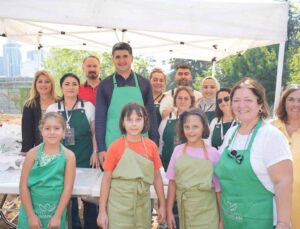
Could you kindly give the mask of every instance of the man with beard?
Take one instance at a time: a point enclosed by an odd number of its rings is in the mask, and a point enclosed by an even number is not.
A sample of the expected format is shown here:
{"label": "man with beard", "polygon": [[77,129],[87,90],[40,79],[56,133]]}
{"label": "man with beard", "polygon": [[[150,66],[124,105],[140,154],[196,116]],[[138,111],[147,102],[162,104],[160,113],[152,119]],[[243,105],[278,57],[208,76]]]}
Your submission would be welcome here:
{"label": "man with beard", "polygon": [[[173,110],[174,109],[173,104],[174,104],[173,99],[173,97],[175,93],[177,88],[181,86],[186,86],[191,87],[192,85],[192,71],[190,66],[186,64],[181,64],[176,67],[175,82],[176,80],[177,87],[170,90],[164,93],[165,97],[163,99],[160,104],[160,111],[162,118],[163,119],[167,117]],[[202,97],[202,94],[198,91],[197,90],[193,90],[196,102],[197,101]]]}
{"label": "man with beard", "polygon": [[89,101],[95,106],[96,104],[96,92],[101,80],[99,76],[100,68],[100,61],[98,57],[92,55],[87,57],[86,57],[83,62],[83,71],[86,78],[86,81],[82,84],[80,85],[79,92],[79,97],[84,100]]}

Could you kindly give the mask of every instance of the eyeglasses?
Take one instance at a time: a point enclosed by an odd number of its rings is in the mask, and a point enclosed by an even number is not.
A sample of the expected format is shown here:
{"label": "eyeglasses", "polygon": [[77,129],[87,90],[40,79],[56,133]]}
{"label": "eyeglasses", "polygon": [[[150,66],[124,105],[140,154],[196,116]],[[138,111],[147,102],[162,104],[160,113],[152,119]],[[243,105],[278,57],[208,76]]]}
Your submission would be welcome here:
{"label": "eyeglasses", "polygon": [[241,154],[237,154],[239,153],[235,150],[231,150],[233,151],[228,152],[228,156],[233,159],[235,159],[235,161],[237,164],[241,164],[244,158],[245,157]]}
{"label": "eyeglasses", "polygon": [[224,96],[226,97],[217,99],[218,104],[221,104],[223,102],[221,101],[228,102],[230,100],[230,96]]}

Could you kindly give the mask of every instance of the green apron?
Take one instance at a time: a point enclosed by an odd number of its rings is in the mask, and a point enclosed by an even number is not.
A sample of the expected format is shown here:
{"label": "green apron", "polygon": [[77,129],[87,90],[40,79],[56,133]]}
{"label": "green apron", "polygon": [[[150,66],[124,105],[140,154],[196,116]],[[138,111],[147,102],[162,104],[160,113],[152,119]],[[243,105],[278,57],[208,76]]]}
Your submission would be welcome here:
{"label": "green apron", "polygon": [[182,154],[175,163],[176,179],[175,177],[176,187],[176,193],[180,223],[180,229],[218,229],[219,220],[216,196],[216,192],[214,191],[212,186],[213,168],[213,164],[208,158],[208,153],[205,148],[205,159],[202,159],[189,156],[186,153],[186,146],[185,144]]}
{"label": "green apron", "polygon": [[[125,138],[125,151],[117,166],[112,174],[112,179],[108,201],[108,208],[107,206],[109,221],[109,229],[147,229],[151,228],[151,215],[150,192],[150,185],[153,184],[154,176],[154,167],[153,162],[147,159],[147,150],[145,146],[145,157],[128,148],[127,140]],[[143,145],[145,141],[142,139]]]}
{"label": "green apron", "polygon": [[215,168],[215,172],[219,176],[222,191],[221,200],[222,218],[224,226],[224,229],[273,229],[273,193],[267,190],[263,185],[254,172],[250,162],[251,147],[258,130],[262,126],[262,121],[260,118],[253,132],[246,150],[236,150],[237,153],[243,155],[244,159],[239,165],[237,162],[237,158],[233,158],[228,155],[232,152],[229,148],[230,145],[240,126],[238,126],[230,139],[228,144]]}
{"label": "green apron", "polygon": [[213,147],[215,147],[217,149],[222,145],[224,137],[226,133],[230,127],[235,125],[235,122],[233,121],[231,122],[221,123],[217,123],[214,127],[212,135],[211,143]]}
{"label": "green apron", "polygon": [[158,126],[159,126],[162,119],[160,112],[160,103],[155,103],[157,104],[153,104],[155,105],[156,117]]}
{"label": "green apron", "polygon": [[175,119],[171,119],[171,113],[168,120],[167,119],[167,123],[163,132],[163,136],[162,136],[164,144],[163,143],[162,153],[161,157],[163,166],[165,171],[167,171],[168,166],[174,149],[176,145],[183,143],[182,138],[181,140],[177,134],[177,129],[178,117]]}
{"label": "green apron", "polygon": [[111,143],[120,137],[121,137],[121,133],[119,127],[119,121],[121,113],[122,110],[125,105],[130,102],[135,102],[139,104],[144,106],[144,103],[140,88],[139,87],[138,81],[137,77],[135,73],[133,73],[134,75],[135,86],[128,86],[118,87],[115,74],[113,76],[113,82],[114,86],[111,100],[107,113],[106,136],[105,135],[106,146],[107,150]]}
{"label": "green apron", "polygon": [[205,113],[207,117],[207,118],[210,125],[211,122],[215,117],[216,116],[215,111],[206,111]]}
{"label": "green apron", "polygon": [[[66,162],[66,158],[62,144],[60,147],[60,155],[58,156],[48,164],[42,167],[41,168],[39,164],[42,153],[44,146],[43,142],[39,148],[34,164],[30,171],[27,184],[30,192],[32,204],[35,213],[41,221],[42,225],[42,229],[48,228],[48,224],[55,212],[60,200],[60,198],[64,188],[64,178]],[[18,228],[23,229],[29,229],[28,221],[26,212],[21,203],[20,212],[18,222]],[[66,213],[66,208],[62,215],[61,220],[61,224],[60,229],[64,229],[67,228]]]}
{"label": "green apron", "polygon": [[[90,129],[90,124],[86,116],[85,111],[83,107],[84,106],[83,101],[79,100],[81,104],[81,108],[73,110],[74,111],[68,111],[69,116],[71,115],[70,119],[69,124],[71,128],[74,128],[75,132],[75,145],[67,145],[66,147],[72,151],[74,152],[76,159],[76,167],[85,168],[90,168],[90,158],[92,154],[93,150],[92,135]],[[61,113],[65,120],[67,120],[66,112],[64,111],[59,112]]]}

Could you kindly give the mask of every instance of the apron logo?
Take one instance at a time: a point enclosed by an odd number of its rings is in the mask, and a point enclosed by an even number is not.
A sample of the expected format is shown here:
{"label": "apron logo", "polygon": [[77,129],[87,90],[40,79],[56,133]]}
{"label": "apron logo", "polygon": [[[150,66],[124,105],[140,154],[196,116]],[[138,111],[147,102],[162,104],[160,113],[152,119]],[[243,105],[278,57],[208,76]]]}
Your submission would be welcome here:
{"label": "apron logo", "polygon": [[39,204],[39,214],[40,212],[39,217],[41,219],[50,219],[53,215],[54,212],[56,208],[55,204],[45,203],[47,204]]}
{"label": "apron logo", "polygon": [[241,222],[243,221],[243,217],[239,214],[238,209],[238,205],[239,204],[228,201],[226,201],[225,204],[224,208],[225,208],[224,214],[229,218],[232,220],[236,221],[237,222]]}

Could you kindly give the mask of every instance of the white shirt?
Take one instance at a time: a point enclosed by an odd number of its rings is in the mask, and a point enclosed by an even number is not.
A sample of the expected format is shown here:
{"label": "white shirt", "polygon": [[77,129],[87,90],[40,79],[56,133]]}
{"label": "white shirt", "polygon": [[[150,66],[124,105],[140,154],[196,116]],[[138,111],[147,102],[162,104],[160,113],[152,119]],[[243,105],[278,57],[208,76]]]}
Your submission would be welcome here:
{"label": "white shirt", "polygon": [[[86,101],[84,101],[84,106],[83,108],[85,111],[86,116],[89,123],[93,122],[95,119],[95,109],[94,105],[90,102]],[[52,112],[64,111],[64,105],[62,101],[61,103],[61,107],[62,108],[58,109],[58,103],[51,104],[47,109],[45,113]],[[81,102],[79,101],[74,109],[81,109]]]}
{"label": "white shirt", "polygon": [[[172,90],[170,90],[164,93],[165,95],[160,104],[160,111],[161,115],[164,109],[165,111],[165,109],[170,107],[174,107],[174,100],[172,94]],[[195,102],[201,99],[199,98],[202,98],[202,96],[201,92],[198,91],[193,89],[194,94],[195,98]],[[174,89],[174,95],[175,93],[177,88]]]}

